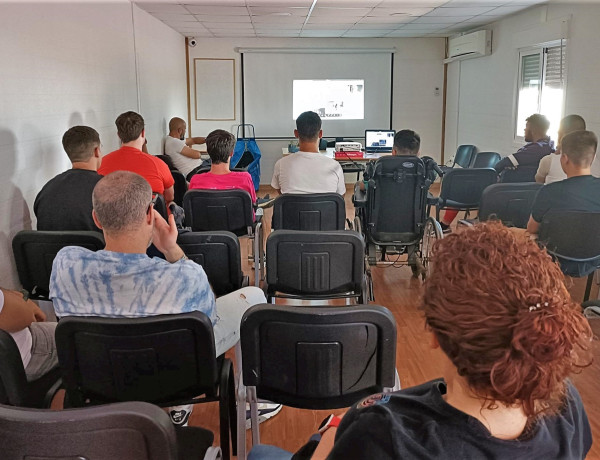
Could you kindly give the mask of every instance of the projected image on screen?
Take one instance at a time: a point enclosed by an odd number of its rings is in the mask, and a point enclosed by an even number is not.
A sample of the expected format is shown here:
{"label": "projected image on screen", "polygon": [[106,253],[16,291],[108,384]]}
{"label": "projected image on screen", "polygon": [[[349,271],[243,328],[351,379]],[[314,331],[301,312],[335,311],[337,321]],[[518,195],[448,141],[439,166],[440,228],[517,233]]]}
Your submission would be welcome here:
{"label": "projected image on screen", "polygon": [[337,119],[341,120],[364,119],[364,80],[293,80],[293,117],[294,121],[304,111],[314,111],[323,119]]}

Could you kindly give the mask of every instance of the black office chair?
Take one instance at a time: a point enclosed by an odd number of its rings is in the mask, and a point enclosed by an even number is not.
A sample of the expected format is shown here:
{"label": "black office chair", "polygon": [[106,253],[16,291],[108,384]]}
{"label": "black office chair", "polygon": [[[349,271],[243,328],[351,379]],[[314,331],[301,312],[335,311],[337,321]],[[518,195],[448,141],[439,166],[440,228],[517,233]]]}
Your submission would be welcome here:
{"label": "black office chair", "polygon": [[168,219],[168,215],[166,203],[163,194],[153,193],[154,207],[154,209],[166,220]]}
{"label": "black office chair", "polygon": [[214,436],[210,431],[197,427],[175,429],[164,411],[153,405],[142,402],[128,402],[87,408],[56,411],[29,409],[0,406],[0,442],[3,460],[68,460],[81,460],[85,459],[102,460],[124,459],[131,460],[171,460],[195,459],[216,460],[220,451],[219,447],[212,447]]}
{"label": "black office chair", "polygon": [[457,165],[461,168],[469,168],[473,160],[474,156],[478,150],[475,145],[459,145],[455,154],[452,165],[450,167],[446,166],[440,166],[441,170],[445,173],[451,170],[457,166]]}
{"label": "black office chair", "polygon": [[185,232],[179,234],[177,242],[188,258],[201,265],[206,273],[211,286],[216,296],[221,296],[234,291],[249,284],[248,277],[243,275],[241,264],[241,255],[239,241],[236,235],[230,232],[220,231],[212,232]]}
{"label": "black office chair", "polygon": [[165,154],[160,154],[162,155],[156,155],[156,157],[162,160],[168,167],[171,172],[176,171],[178,171],[173,162],[171,157],[170,156]]}
{"label": "black office chair", "polygon": [[263,216],[257,215],[255,222],[253,214],[253,205],[250,195],[247,191],[238,189],[218,190],[204,190],[194,189],[188,191],[184,197],[184,205],[186,225],[194,231],[229,231],[240,237],[247,237],[253,240],[253,254],[255,270],[255,286],[259,286],[260,280],[264,278],[264,251],[262,223],[259,219]]}
{"label": "black office chair", "polygon": [[[256,405],[258,398],[298,408],[313,409],[329,409],[347,407],[372,394],[399,388],[395,370],[396,334],[396,322],[391,312],[384,307],[372,305],[321,308],[278,306],[263,304],[251,307],[244,315],[241,322],[241,338],[244,391],[238,392],[238,404],[250,403],[252,436],[253,445],[260,443]],[[245,445],[240,445],[238,451],[242,459]]]}
{"label": "black office chair", "polygon": [[61,383],[60,374],[60,369],[57,367],[36,380],[28,382],[19,350],[15,342],[10,334],[0,329],[0,404],[6,404],[14,406],[36,408],[47,408],[51,405],[52,399],[60,387]]}
{"label": "black office chair", "polygon": [[188,189],[188,184],[183,174],[176,170],[170,170],[175,182],[174,185],[174,201],[178,206],[183,207],[183,198]]}
{"label": "black office chair", "polygon": [[600,268],[600,218],[600,213],[577,211],[557,211],[549,211],[543,218],[540,225],[538,242],[545,246],[548,252],[558,260],[562,270],[566,275],[574,277],[588,277],[583,301],[588,301],[595,271]]}
{"label": "black office chair", "polygon": [[364,253],[364,241],[361,235],[354,231],[346,230],[313,232],[286,230],[278,230],[271,233],[267,239],[267,298],[270,302],[276,297],[284,298],[311,299],[357,298],[359,303],[368,303],[370,296],[370,280],[365,266]]}
{"label": "black office chair", "polygon": [[497,182],[497,172],[492,168],[479,168],[475,169],[469,168],[467,169],[454,169],[446,173],[443,178],[439,196],[433,203],[436,208],[436,219],[439,221],[441,210],[450,208],[458,210],[467,211],[478,209],[483,191],[487,187]]}
{"label": "black office chair", "polygon": [[433,160],[411,156],[386,156],[368,164],[366,174],[368,188],[364,193],[356,185],[353,199],[356,215],[354,222],[354,228],[365,235],[369,265],[375,265],[377,261],[377,248],[381,250],[381,260],[385,260],[387,248],[392,247],[400,253],[408,256],[406,264],[410,266],[414,277],[420,274],[425,277],[427,256],[423,250],[423,239],[425,235],[435,238],[442,238],[442,231],[438,223],[432,218],[428,217],[427,208],[429,188],[435,178],[435,172],[441,173],[437,165]]}
{"label": "black office chair", "polygon": [[277,197],[274,202],[273,208],[272,229],[277,230],[281,229],[290,230],[316,231],[341,230],[345,228],[346,211],[343,197],[336,193],[317,193],[315,194],[284,194]]}
{"label": "black office chair", "polygon": [[[141,318],[122,319],[89,317],[64,317],[58,324],[56,331],[56,342],[66,395],[65,404],[76,407],[126,401],[144,401],[153,403],[161,407],[219,401],[221,446],[224,458],[229,459],[230,430],[232,439],[236,439],[236,415],[234,374],[231,361],[223,356],[216,358],[213,328],[210,320],[203,312],[188,313]],[[233,455],[237,450],[234,441]]]}
{"label": "black office chair", "polygon": [[535,182],[535,175],[539,166],[535,166],[519,166],[515,168],[509,168],[505,169],[500,173],[499,178],[499,183],[531,182]]}
{"label": "black office chair", "polygon": [[53,260],[60,249],[69,246],[79,246],[94,251],[103,249],[105,245],[102,233],[91,231],[42,231],[22,230],[15,235],[12,242],[12,247],[20,283],[29,294],[30,298],[37,300],[49,300],[49,283]]}
{"label": "black office chair", "polygon": [[492,218],[501,220],[504,225],[521,228],[526,228],[531,212],[531,208],[538,191],[542,184],[528,182],[524,183],[494,184],[487,187],[483,192],[481,198],[478,215],[479,221],[485,221]]}
{"label": "black office chair", "polygon": [[500,161],[501,157],[500,153],[494,152],[489,152],[478,152],[473,156],[472,161],[470,165],[471,168],[492,168]]}

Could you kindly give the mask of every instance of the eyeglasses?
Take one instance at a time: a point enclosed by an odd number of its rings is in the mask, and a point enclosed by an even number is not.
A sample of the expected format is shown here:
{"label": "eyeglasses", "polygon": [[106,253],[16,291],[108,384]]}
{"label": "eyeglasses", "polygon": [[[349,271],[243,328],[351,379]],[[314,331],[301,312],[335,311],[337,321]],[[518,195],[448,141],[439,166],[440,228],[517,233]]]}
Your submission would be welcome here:
{"label": "eyeglasses", "polygon": [[156,195],[153,195],[151,201],[148,206],[146,213],[147,214],[150,212],[152,207],[155,206],[158,196],[158,194],[154,194]]}

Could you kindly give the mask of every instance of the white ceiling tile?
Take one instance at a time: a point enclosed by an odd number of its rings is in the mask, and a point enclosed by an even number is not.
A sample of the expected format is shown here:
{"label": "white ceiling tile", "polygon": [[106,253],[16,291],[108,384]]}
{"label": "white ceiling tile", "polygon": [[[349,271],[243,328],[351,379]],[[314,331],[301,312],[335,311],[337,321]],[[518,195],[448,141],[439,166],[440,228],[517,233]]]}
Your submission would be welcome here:
{"label": "white ceiling tile", "polygon": [[184,28],[195,28],[197,23],[198,28],[203,28],[202,24],[196,21],[197,22],[183,21],[165,21],[165,24],[169,25],[170,27],[177,28],[181,27]]}
{"label": "white ceiling tile", "polygon": [[273,23],[254,23],[253,25],[255,30],[265,31],[272,30],[291,30],[300,29],[302,26],[302,24],[295,24]]}
{"label": "white ceiling tile", "polygon": [[387,17],[400,16],[400,17],[405,15],[410,16],[421,16],[433,11],[433,8],[407,8],[409,7],[386,8],[378,7],[373,9],[369,12],[368,16],[376,16]]}
{"label": "white ceiling tile", "polygon": [[254,29],[245,29],[241,30],[229,29],[214,29],[210,31],[214,36],[254,36],[255,33]]}
{"label": "white ceiling tile", "polygon": [[240,6],[242,7],[246,5],[245,0],[183,0],[178,2],[183,4],[187,7],[191,5],[196,6],[215,6],[219,7],[226,6]]}
{"label": "white ceiling tile", "polygon": [[494,21],[494,17],[490,18],[489,16],[478,16],[471,18],[464,21],[460,24],[469,24],[473,27],[473,24],[488,24]]}
{"label": "white ceiling tile", "polygon": [[401,16],[377,16],[373,17],[369,16],[362,18],[359,23],[364,24],[378,23],[381,24],[401,24],[414,21],[415,17],[409,16]]}
{"label": "white ceiling tile", "polygon": [[437,17],[441,16],[448,17],[457,17],[474,16],[478,15],[483,14],[494,9],[494,7],[440,7],[442,8],[437,8],[426,15],[429,17]]}
{"label": "white ceiling tile", "polygon": [[412,23],[431,24],[449,24],[461,22],[474,16],[456,17],[447,17],[441,16],[435,17],[427,16],[427,15],[415,19]]}
{"label": "white ceiling tile", "polygon": [[382,0],[317,0],[317,7],[334,7],[339,8],[358,7],[356,8],[372,7],[376,6]]}
{"label": "white ceiling tile", "polygon": [[433,31],[442,30],[448,27],[448,24],[436,24],[411,23],[402,26],[397,30],[426,30],[430,32]]}
{"label": "white ceiling tile", "polygon": [[501,6],[507,3],[507,0],[479,0],[475,1],[471,0],[451,0],[443,6],[446,7],[480,7],[484,6],[495,7]]}
{"label": "white ceiling tile", "polygon": [[164,22],[172,21],[187,22],[197,22],[197,19],[192,15],[188,13],[186,14],[180,14],[158,13],[151,14],[158,19]]}
{"label": "white ceiling tile", "polygon": [[361,22],[354,25],[353,28],[355,30],[371,30],[382,29],[393,30],[397,28],[403,24],[401,23],[365,23]]}
{"label": "white ceiling tile", "polygon": [[429,7],[433,8],[438,7],[447,3],[447,0],[411,0],[382,0],[377,6],[386,8],[393,7],[391,8],[400,7],[412,7],[416,8],[425,7]]}
{"label": "white ceiling tile", "polygon": [[351,26],[348,24],[330,24],[332,23],[324,24],[313,24],[309,23],[303,26],[304,31],[305,30],[346,30]]}
{"label": "white ceiling tile", "polygon": [[425,35],[429,31],[412,31],[408,30],[404,31],[400,30],[395,30],[386,35],[386,37],[417,37]]}
{"label": "white ceiling tile", "polygon": [[248,15],[248,10],[245,6],[243,7],[234,7],[212,6],[206,6],[186,5],[187,9],[193,14],[198,15],[213,15],[217,16],[234,15]]}
{"label": "white ceiling tile", "polygon": [[306,18],[302,16],[284,16],[267,15],[263,16],[252,16],[252,23],[268,23],[291,24],[303,24]]}
{"label": "white ceiling tile", "polygon": [[388,33],[392,31],[388,29],[381,29],[379,30],[349,30],[344,33],[343,37],[351,37],[356,38],[365,37],[384,37]]}
{"label": "white ceiling tile", "polygon": [[247,23],[232,23],[210,22],[203,22],[203,26],[210,30],[217,29],[224,29],[239,30],[254,29],[253,24],[249,22]]}
{"label": "white ceiling tile", "polygon": [[315,37],[324,38],[341,37],[344,32],[343,30],[303,30],[300,36],[303,37]]}
{"label": "white ceiling tile", "polygon": [[301,32],[289,31],[278,30],[276,31],[261,33],[256,32],[256,36],[259,37],[299,37]]}
{"label": "white ceiling tile", "polygon": [[181,5],[165,3],[143,2],[135,2],[135,4],[144,10],[151,13],[171,13],[176,14],[178,13],[183,14],[188,13],[186,9]]}
{"label": "white ceiling tile", "polygon": [[280,6],[287,7],[293,7],[297,6],[309,8],[312,4],[314,0],[246,0],[246,4],[249,6],[270,7],[276,7]]}
{"label": "white ceiling tile", "polygon": [[373,8],[344,8],[322,7],[316,7],[311,14],[311,17],[315,17],[317,16],[321,17],[342,16],[350,16],[359,17],[366,16]]}
{"label": "white ceiling tile", "polygon": [[486,15],[510,15],[517,12],[527,8],[527,6],[519,5],[513,5],[509,6],[502,6],[489,11],[489,12],[483,14]]}
{"label": "white ceiling tile", "polygon": [[354,24],[360,21],[361,17],[350,17],[346,16],[336,17],[315,17],[311,16],[309,19],[309,23],[315,24],[322,23],[320,24],[335,23],[341,23]]}
{"label": "white ceiling tile", "polygon": [[219,22],[226,23],[251,22],[250,16],[223,16],[201,15],[194,15],[200,22]]}
{"label": "white ceiling tile", "polygon": [[295,8],[285,7],[249,7],[250,12],[252,16],[267,15],[271,15],[280,13],[284,13],[295,16],[305,16],[309,13],[309,8],[304,7],[300,8],[294,7]]}

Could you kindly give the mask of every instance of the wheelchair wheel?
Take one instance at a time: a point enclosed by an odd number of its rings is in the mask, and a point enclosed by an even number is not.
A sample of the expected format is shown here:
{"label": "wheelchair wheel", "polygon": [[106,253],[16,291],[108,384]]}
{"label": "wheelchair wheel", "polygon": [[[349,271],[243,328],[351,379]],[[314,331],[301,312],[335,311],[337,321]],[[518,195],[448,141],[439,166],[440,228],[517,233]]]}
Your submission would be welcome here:
{"label": "wheelchair wheel", "polygon": [[429,272],[430,268],[431,249],[436,241],[443,238],[443,233],[440,225],[433,217],[429,217],[425,224],[423,236],[421,243],[421,261],[423,267],[422,278],[424,281]]}

